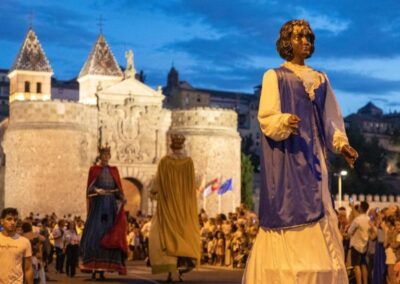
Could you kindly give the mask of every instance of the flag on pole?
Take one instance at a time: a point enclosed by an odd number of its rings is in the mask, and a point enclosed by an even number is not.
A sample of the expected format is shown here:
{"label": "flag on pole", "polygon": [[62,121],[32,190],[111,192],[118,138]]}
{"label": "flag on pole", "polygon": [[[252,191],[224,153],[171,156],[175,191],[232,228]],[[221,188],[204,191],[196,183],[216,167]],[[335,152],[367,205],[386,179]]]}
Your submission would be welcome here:
{"label": "flag on pole", "polygon": [[208,196],[214,192],[218,191],[218,190],[220,187],[220,179],[218,178],[216,178],[206,184],[204,188],[202,194],[203,192],[203,197],[207,197]]}
{"label": "flag on pole", "polygon": [[210,182],[212,191],[214,192],[218,190],[219,190],[219,189],[221,185],[220,179],[219,178],[215,178],[214,180]]}
{"label": "flag on pole", "polygon": [[224,182],[219,188],[218,193],[220,195],[222,195],[228,191],[231,191],[233,188],[233,182],[232,178],[230,178]]}
{"label": "flag on pole", "polygon": [[211,184],[206,187],[205,188],[203,192],[203,197],[207,197],[209,195],[213,192],[212,190],[212,186]]}
{"label": "flag on pole", "polygon": [[203,193],[204,189],[205,191],[206,184],[205,179],[205,175],[202,175],[201,179],[200,184],[197,190],[201,193]]}

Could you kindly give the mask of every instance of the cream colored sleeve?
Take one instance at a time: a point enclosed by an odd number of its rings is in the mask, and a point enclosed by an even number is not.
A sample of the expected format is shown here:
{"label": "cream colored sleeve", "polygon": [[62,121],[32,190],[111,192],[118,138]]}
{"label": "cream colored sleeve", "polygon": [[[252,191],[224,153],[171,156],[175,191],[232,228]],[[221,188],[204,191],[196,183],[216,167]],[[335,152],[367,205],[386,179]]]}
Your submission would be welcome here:
{"label": "cream colored sleeve", "polygon": [[327,82],[327,94],[325,104],[325,115],[324,119],[325,123],[325,129],[326,137],[330,138],[331,141],[327,141],[327,143],[332,143],[327,145],[332,151],[339,154],[343,146],[349,144],[345,129],[345,127],[342,114],[328,79],[326,75],[325,75]]}
{"label": "cream colored sleeve", "polygon": [[263,78],[261,94],[258,114],[258,118],[260,125],[261,131],[268,137],[276,141],[281,141],[288,138],[291,134],[291,130],[288,126],[288,120],[291,114],[281,112],[281,107],[278,83],[276,72],[272,69],[270,69],[264,74]]}

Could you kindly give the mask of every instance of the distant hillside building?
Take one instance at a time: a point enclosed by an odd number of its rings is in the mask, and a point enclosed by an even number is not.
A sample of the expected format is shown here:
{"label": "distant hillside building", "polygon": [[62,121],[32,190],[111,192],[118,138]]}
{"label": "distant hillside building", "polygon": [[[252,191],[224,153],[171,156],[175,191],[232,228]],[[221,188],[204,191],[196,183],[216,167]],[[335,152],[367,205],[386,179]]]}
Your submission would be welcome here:
{"label": "distant hillside building", "polygon": [[395,113],[384,114],[383,110],[378,107],[371,102],[369,102],[357,111],[357,113],[351,114],[345,118],[346,128],[352,127],[360,130],[367,141],[369,141],[373,138],[378,139],[380,145],[389,152],[389,156],[387,168],[387,172],[390,173],[398,172],[397,161],[400,154],[400,146],[394,143],[395,136],[398,135],[400,128],[400,113],[395,112]]}
{"label": "distant hillside building", "polygon": [[194,87],[188,82],[179,80],[179,74],[175,67],[172,67],[167,76],[167,84],[163,89],[163,93],[166,95],[165,106],[171,109],[188,109],[198,107],[205,107],[231,109],[237,112],[238,116],[238,130],[242,138],[250,136],[253,141],[253,150],[258,152],[261,134],[257,117],[260,94],[259,86],[256,88],[254,93],[233,92],[229,91],[207,89]]}
{"label": "distant hillside building", "polygon": [[378,107],[371,102],[369,102],[357,111],[357,113],[351,114],[345,118],[346,127],[352,127],[360,129],[366,139],[369,140],[374,137],[378,139],[381,146],[390,151],[400,152],[397,146],[392,144],[392,137],[395,133],[396,130],[400,128],[400,113],[396,113],[384,114],[382,109]]}

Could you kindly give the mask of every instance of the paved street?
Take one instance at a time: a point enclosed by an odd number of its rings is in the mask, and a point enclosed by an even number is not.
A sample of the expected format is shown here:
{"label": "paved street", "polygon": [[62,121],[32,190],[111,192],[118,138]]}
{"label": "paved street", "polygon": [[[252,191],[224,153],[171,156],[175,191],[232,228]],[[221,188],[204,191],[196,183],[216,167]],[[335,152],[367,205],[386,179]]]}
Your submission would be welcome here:
{"label": "paved street", "polygon": [[[243,269],[234,269],[211,266],[203,266],[196,270],[184,275],[184,283],[197,284],[204,283],[227,284],[237,284],[241,283],[241,278],[243,273]],[[152,275],[149,268],[144,265],[143,261],[137,261],[133,262],[128,262],[128,275],[124,276],[119,276],[116,274],[106,274],[106,280],[101,283],[129,283],[136,284],[165,283],[166,274]],[[78,272],[75,278],[70,278],[63,274],[55,274],[54,271],[53,262],[49,275],[50,279],[49,283],[57,283],[61,284],[74,283],[96,283],[90,280],[91,275]],[[174,275],[174,282],[178,284],[177,275]]]}

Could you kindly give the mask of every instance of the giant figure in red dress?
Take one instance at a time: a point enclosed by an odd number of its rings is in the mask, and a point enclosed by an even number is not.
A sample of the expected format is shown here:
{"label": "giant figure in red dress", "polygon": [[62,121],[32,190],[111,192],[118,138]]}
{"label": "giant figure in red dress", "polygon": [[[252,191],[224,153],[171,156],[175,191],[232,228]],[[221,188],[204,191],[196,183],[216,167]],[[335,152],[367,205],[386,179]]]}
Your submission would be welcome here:
{"label": "giant figure in red dress", "polygon": [[124,208],[125,198],[122,189],[118,168],[108,165],[108,162],[111,157],[110,152],[110,148],[107,146],[99,149],[100,155],[100,164],[92,166],[89,171],[87,187],[87,198],[88,212],[85,226],[80,246],[81,258],[82,256],[81,271],[92,272],[92,278],[96,279],[96,274],[98,271],[102,280],[104,277],[104,272],[109,271],[115,271],[121,274],[126,274],[126,270],[125,261],[127,253],[127,242],[126,238],[127,230],[127,222]]}

